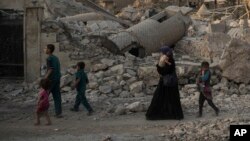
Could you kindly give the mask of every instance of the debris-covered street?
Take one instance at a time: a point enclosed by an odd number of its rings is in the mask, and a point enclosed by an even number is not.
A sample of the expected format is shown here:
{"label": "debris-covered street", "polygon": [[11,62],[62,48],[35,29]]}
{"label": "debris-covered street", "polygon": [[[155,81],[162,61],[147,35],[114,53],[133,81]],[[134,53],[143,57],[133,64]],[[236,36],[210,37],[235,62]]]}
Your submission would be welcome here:
{"label": "debris-covered street", "polygon": [[[10,2],[3,0],[0,4],[0,46],[2,50],[0,54],[0,140],[7,141],[48,141],[52,140],[59,141],[77,140],[82,141],[223,141],[229,140],[230,125],[250,125],[250,77],[249,73],[250,67],[250,29],[249,10],[250,4],[248,0],[239,3],[225,0],[215,1],[203,1],[141,0],[29,0]],[[145,115],[159,82],[160,76],[156,67],[161,56],[160,52],[161,46],[168,46],[172,48],[176,66],[176,71],[178,78],[178,86],[184,119],[180,120],[146,120]],[[48,112],[51,118],[52,125],[46,126],[45,119],[41,118],[41,125],[34,126],[39,90],[39,81],[47,75],[48,69],[47,57],[43,50],[49,43],[55,46],[54,54],[59,58],[61,65],[60,87],[62,107],[62,118],[54,118],[55,110],[53,96],[49,95],[49,108]],[[196,84],[200,66],[203,61],[209,62],[211,74],[210,78],[211,90],[213,97],[213,101],[220,110],[218,117],[206,101],[203,108],[203,116],[198,118],[200,92]],[[86,110],[81,104],[78,112],[70,111],[75,101],[77,90],[72,88],[75,82],[76,64],[80,61],[85,61],[85,71],[89,81],[85,94],[94,111],[89,117]],[[18,30],[23,26],[23,31]]]}

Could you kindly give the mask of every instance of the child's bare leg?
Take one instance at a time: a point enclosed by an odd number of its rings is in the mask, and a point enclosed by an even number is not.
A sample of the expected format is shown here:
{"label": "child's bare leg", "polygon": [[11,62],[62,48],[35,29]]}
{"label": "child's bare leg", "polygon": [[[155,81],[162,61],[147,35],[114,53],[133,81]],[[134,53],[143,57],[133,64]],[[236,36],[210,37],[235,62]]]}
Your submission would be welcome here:
{"label": "child's bare leg", "polygon": [[37,112],[35,113],[36,119],[36,123],[33,125],[40,125],[40,116],[39,112]]}
{"label": "child's bare leg", "polygon": [[47,124],[45,125],[51,125],[51,121],[47,110],[45,113],[46,121],[47,119]]}

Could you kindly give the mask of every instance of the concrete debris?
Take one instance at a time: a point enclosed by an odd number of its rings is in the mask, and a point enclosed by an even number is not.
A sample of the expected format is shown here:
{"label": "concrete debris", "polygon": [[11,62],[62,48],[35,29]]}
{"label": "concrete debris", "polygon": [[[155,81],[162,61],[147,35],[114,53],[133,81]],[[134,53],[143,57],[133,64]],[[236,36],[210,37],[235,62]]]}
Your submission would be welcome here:
{"label": "concrete debris", "polygon": [[102,15],[104,14],[93,12],[89,12],[91,13],[85,13],[72,16],[68,16],[61,18],[56,19],[64,22],[80,21],[83,22],[93,21],[102,20],[107,20],[108,22],[108,20],[119,23],[120,22],[116,20],[112,17],[111,19],[110,16]]}
{"label": "concrete debris", "polygon": [[108,137],[104,137],[106,138],[101,141],[112,141],[112,138],[110,136],[106,136]]}
{"label": "concrete debris", "polygon": [[115,61],[116,60],[112,60],[107,58],[103,58],[102,60],[101,58],[101,63],[102,63],[110,67],[114,65]]}
{"label": "concrete debris", "polygon": [[141,102],[137,101],[137,102],[132,103],[125,108],[132,112],[140,112],[144,111],[144,106]]}
{"label": "concrete debris", "polygon": [[107,20],[106,21],[104,20],[99,21],[101,20],[97,21],[91,21],[87,22],[87,27],[90,26],[94,24],[97,24],[95,25],[99,27],[96,29],[105,30],[116,30],[123,29],[123,27],[118,23],[113,21]]}
{"label": "concrete debris", "polygon": [[186,15],[192,11],[193,9],[189,7],[187,7],[181,6],[183,7],[175,6],[169,6],[164,9],[169,13],[171,13],[175,14],[179,12],[180,12],[184,15]]}
{"label": "concrete debris", "polygon": [[122,105],[118,105],[115,111],[115,113],[119,115],[123,115],[126,114],[126,108]]}
{"label": "concrete debris", "polygon": [[[115,53],[123,52],[123,53],[131,49],[135,43],[137,44],[137,48],[141,48],[139,50],[139,56],[143,56],[143,54],[150,54],[153,52],[158,52],[159,48],[164,44],[171,46],[183,37],[186,31],[186,27],[189,25],[188,18],[180,14],[180,13],[167,19],[167,13],[164,11],[130,28],[125,31],[109,37],[107,38],[111,41],[104,43],[104,46],[108,47],[112,46],[111,51]],[[175,36],[172,36],[168,33],[175,33]]]}
{"label": "concrete debris", "polygon": [[10,95],[14,97],[20,94],[22,94],[23,90],[24,89],[20,89],[12,91],[11,91]]}
{"label": "concrete debris", "polygon": [[239,39],[243,37],[243,29],[241,28],[231,28],[227,33],[231,38],[235,38]]}
{"label": "concrete debris", "polygon": [[98,13],[92,12],[91,13],[77,14],[79,15],[69,16],[57,19],[65,22],[74,21],[81,21],[85,22],[95,20],[105,20],[105,17],[102,15]]}
{"label": "concrete debris", "polygon": [[101,71],[99,70],[104,70],[108,68],[108,66],[104,64],[95,64],[94,66],[93,64],[92,71],[94,72]]}
{"label": "concrete debris", "polygon": [[134,22],[139,22],[142,16],[144,16],[143,10],[138,10],[132,7],[133,6],[129,6],[127,7],[122,10],[122,12],[118,13],[117,16],[122,19],[132,21],[130,22],[136,23]]}
{"label": "concrete debris", "polygon": [[226,35],[228,34],[220,33],[214,33],[212,34],[208,34],[207,39],[207,44],[209,49],[210,55],[209,57],[214,61],[218,61],[220,58],[224,50],[229,44],[231,40],[230,36]]}
{"label": "concrete debris", "polygon": [[225,50],[221,60],[221,65],[220,65],[223,71],[222,76],[239,83],[244,83],[248,84],[250,81],[250,76],[248,75],[248,71],[250,68],[249,61],[250,55],[250,51],[249,44],[240,40],[239,40],[233,39],[230,44]]}
{"label": "concrete debris", "polygon": [[136,82],[132,83],[129,87],[131,92],[133,93],[137,93],[142,92],[143,88],[143,82],[141,81]]}
{"label": "concrete debris", "polygon": [[70,84],[72,84],[70,83],[74,80],[74,76],[69,74],[67,74],[61,77],[61,79],[60,83],[61,81],[60,86],[61,88]]}
{"label": "concrete debris", "polygon": [[100,86],[99,88],[100,92],[105,93],[103,94],[108,94],[112,92],[112,87],[108,85],[104,85],[106,86]]}
{"label": "concrete debris", "polygon": [[6,85],[3,89],[4,92],[9,92],[15,90],[15,87],[11,85],[7,84],[9,85]]}
{"label": "concrete debris", "polygon": [[138,70],[137,74],[139,79],[142,79],[143,81],[146,85],[146,87],[150,86],[154,86],[158,84],[158,78],[159,76],[155,66],[150,66],[148,67],[139,67]]}
{"label": "concrete debris", "polygon": [[202,4],[200,8],[199,9],[196,14],[200,17],[208,16],[211,12],[208,10],[205,4]]}
{"label": "concrete debris", "polygon": [[232,20],[229,24],[230,27],[235,28],[240,26],[238,22],[233,20],[233,22]]}
{"label": "concrete debris", "polygon": [[220,22],[222,23],[210,24],[209,25],[209,32],[212,33],[218,32],[223,33],[227,32],[226,31],[226,22]]}
{"label": "concrete debris", "polygon": [[188,54],[192,56],[200,57],[201,58],[210,59],[210,51],[207,45],[207,43],[205,39],[205,37],[187,37],[189,38],[184,38],[177,43],[176,46],[177,50],[184,54]]}

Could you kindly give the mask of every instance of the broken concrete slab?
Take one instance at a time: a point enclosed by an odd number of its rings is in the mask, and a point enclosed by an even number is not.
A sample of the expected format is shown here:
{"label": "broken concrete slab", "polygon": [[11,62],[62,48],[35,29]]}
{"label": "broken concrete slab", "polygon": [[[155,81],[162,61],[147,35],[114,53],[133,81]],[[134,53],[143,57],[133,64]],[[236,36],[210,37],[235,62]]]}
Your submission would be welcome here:
{"label": "broken concrete slab", "polygon": [[231,38],[229,35],[222,33],[211,33],[213,34],[208,34],[207,37],[207,45],[209,49],[210,53],[210,58],[214,60],[212,61],[218,61],[222,54],[224,49],[229,45]]}
{"label": "broken concrete slab", "polygon": [[74,21],[82,21],[84,22],[94,20],[103,20],[107,18],[105,17],[99,13],[93,12],[88,13],[78,14],[73,16],[69,16],[57,19],[65,22]]}
{"label": "broken concrete slab", "polygon": [[226,22],[220,22],[222,23],[210,24],[209,23],[209,27],[207,28],[209,28],[209,32],[212,33],[218,32],[225,33],[226,31]]}
{"label": "broken concrete slab", "polygon": [[139,102],[135,102],[130,104],[125,108],[132,112],[140,112],[144,111],[144,104],[143,106],[142,102],[138,101]]}
{"label": "broken concrete slab", "polygon": [[112,60],[107,58],[103,58],[102,60],[101,58],[101,62],[106,65],[110,67],[114,65],[113,64],[115,63],[115,60]]}
{"label": "broken concrete slab", "polygon": [[249,62],[250,58],[250,49],[249,44],[243,41],[235,39],[233,39],[230,44],[225,50],[225,53],[224,53],[220,62],[220,66],[223,71],[222,76],[223,76],[230,80],[234,81],[238,83],[246,83],[246,84],[250,83],[250,74],[249,76],[250,64]]}
{"label": "broken concrete slab", "polygon": [[91,71],[93,72],[97,72],[103,70],[105,70],[109,67],[105,64],[95,64],[94,66],[93,64]]}
{"label": "broken concrete slab", "polygon": [[183,7],[175,6],[169,6],[165,8],[166,12],[173,14],[171,13],[175,14],[179,12],[180,12],[184,15],[186,15],[192,11],[193,9],[189,7],[181,6]]}

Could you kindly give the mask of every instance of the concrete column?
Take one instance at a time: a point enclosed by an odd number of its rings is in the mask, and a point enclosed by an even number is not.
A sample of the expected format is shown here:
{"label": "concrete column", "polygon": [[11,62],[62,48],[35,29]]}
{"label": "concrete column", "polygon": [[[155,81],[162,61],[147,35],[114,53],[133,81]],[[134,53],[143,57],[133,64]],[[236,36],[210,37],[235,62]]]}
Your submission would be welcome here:
{"label": "concrete column", "polygon": [[127,30],[114,35],[111,35],[104,43],[103,41],[104,47],[108,48],[111,52],[118,53],[123,53],[129,50],[136,44],[141,47],[145,49],[145,53],[148,54],[159,51],[159,48],[164,44],[170,46],[176,43],[177,42],[184,36],[190,21],[190,18],[187,17],[182,15],[181,13],[177,13],[177,14],[171,17],[169,17],[167,13],[165,11],[145,20],[140,23],[129,28]]}
{"label": "concrete column", "polygon": [[41,23],[43,16],[43,7],[38,7],[40,6],[36,7],[26,7],[25,9],[24,22],[24,65],[25,65],[24,69],[25,81],[27,82],[31,82],[35,80],[40,77],[41,56],[42,51],[41,46],[40,36],[41,34]]}

